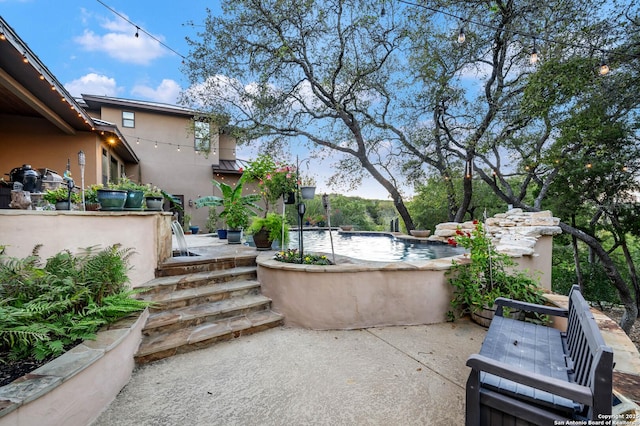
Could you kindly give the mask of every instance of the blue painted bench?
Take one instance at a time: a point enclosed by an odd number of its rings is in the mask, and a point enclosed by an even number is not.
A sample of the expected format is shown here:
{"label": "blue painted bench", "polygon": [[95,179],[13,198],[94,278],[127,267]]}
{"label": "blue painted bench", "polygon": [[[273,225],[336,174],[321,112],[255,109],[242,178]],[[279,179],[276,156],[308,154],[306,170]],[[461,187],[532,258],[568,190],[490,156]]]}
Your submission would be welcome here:
{"label": "blue painted bench", "polygon": [[[466,425],[545,425],[566,424],[568,420],[601,420],[610,418],[612,407],[612,387],[613,351],[605,343],[588,305],[577,286],[570,290],[568,309],[545,306],[501,298],[496,301],[497,309],[479,353],[469,356],[467,363],[471,370],[466,387]],[[567,318],[568,325],[566,333],[544,325],[503,317],[503,307],[508,307],[545,315]]]}

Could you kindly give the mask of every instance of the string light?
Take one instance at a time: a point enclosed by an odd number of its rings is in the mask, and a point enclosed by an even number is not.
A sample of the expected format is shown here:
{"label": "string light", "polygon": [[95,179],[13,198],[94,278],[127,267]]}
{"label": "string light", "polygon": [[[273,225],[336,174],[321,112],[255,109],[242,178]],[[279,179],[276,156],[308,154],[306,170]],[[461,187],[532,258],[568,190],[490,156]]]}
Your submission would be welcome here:
{"label": "string light", "polygon": [[178,145],[177,150],[179,153],[181,151],[180,146],[181,145]]}
{"label": "string light", "polygon": [[536,41],[534,38],[533,46],[533,50],[532,48],[530,59],[530,63],[531,65],[535,65],[538,61],[539,60],[536,45]]}
{"label": "string light", "polygon": [[23,55],[23,59],[22,59],[25,64],[27,64],[29,61],[26,55],[26,52],[24,52]]}
{"label": "string light", "polygon": [[603,55],[603,57],[601,60],[599,68],[599,74],[604,76],[610,72],[610,69]]}
{"label": "string light", "polygon": [[116,10],[109,6],[101,0],[97,0],[97,2],[128,23],[135,27],[136,29],[135,37],[139,37],[139,32],[143,33],[170,51],[174,53],[180,57],[184,60],[187,60],[187,58],[174,49],[169,46],[162,41],[145,30],[130,20],[125,16],[118,12]]}
{"label": "string light", "polygon": [[464,27],[462,26],[459,31],[457,41],[459,44],[463,44],[466,40],[466,36],[465,34]]}
{"label": "string light", "polygon": [[154,148],[158,148],[158,144],[156,140],[154,147]]}

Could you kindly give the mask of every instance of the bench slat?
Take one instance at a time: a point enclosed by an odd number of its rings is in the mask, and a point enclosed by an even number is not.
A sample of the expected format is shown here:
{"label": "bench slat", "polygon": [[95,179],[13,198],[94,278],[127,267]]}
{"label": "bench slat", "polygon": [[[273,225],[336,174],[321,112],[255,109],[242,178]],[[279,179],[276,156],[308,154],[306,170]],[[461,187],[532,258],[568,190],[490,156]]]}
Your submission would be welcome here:
{"label": "bench slat", "polygon": [[[555,329],[527,322],[501,317],[494,317],[480,350],[480,354],[523,370],[532,372],[564,381],[569,381],[567,369],[563,352],[556,349],[562,346],[562,337],[560,332]],[[568,399],[556,395],[483,372],[480,379],[484,386],[523,398],[538,402],[554,408],[572,411],[580,409],[580,405]]]}

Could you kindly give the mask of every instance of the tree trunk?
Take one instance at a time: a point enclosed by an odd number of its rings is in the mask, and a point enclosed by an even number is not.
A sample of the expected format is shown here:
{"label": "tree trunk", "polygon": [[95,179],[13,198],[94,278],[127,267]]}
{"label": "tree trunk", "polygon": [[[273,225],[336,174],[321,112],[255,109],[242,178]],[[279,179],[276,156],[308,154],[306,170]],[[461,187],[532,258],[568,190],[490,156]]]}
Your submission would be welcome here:
{"label": "tree trunk", "polygon": [[631,294],[629,289],[619,272],[615,264],[609,255],[596,238],[589,235],[582,231],[560,221],[560,226],[562,231],[577,238],[589,246],[593,254],[597,256],[604,268],[607,275],[611,282],[617,290],[621,301],[624,306],[625,310],[620,322],[620,326],[628,335],[638,315],[638,308],[634,299]]}
{"label": "tree trunk", "polygon": [[[578,284],[580,288],[581,292],[584,292],[584,282],[579,257],[579,253],[578,248],[577,239],[573,234],[571,237],[572,241],[573,255],[574,259],[574,263],[576,270],[576,276]],[[572,227],[576,228],[575,227],[575,215],[572,215]]]}

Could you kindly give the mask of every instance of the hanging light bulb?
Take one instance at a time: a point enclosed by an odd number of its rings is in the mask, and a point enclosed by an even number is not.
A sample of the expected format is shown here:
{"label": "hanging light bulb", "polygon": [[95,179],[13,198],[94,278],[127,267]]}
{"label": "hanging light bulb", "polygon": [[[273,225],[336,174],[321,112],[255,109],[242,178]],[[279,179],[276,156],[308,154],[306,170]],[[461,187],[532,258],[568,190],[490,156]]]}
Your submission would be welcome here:
{"label": "hanging light bulb", "polygon": [[4,34],[4,29],[1,25],[0,28],[0,39],[1,41],[5,41],[6,39],[5,32]]}
{"label": "hanging light bulb", "polygon": [[154,147],[155,148],[159,147],[158,146],[158,144],[156,140]]}
{"label": "hanging light bulb", "polygon": [[530,60],[530,64],[533,65],[537,63],[539,58],[538,59],[538,54],[536,46],[536,41],[534,38],[533,47],[533,48],[531,52]]}
{"label": "hanging light bulb", "polygon": [[139,36],[139,29],[141,29],[137,26],[136,25],[136,30],[135,37],[138,38]]}
{"label": "hanging light bulb", "polygon": [[599,74],[604,76],[610,72],[610,68],[607,63],[603,55],[603,57],[600,63],[599,70]]}
{"label": "hanging light bulb", "polygon": [[465,34],[464,27],[461,27],[459,31],[459,32],[457,40],[459,44],[463,44],[466,40],[466,36]]}
{"label": "hanging light bulb", "polygon": [[180,152],[181,150],[180,145],[178,145],[177,151]]}
{"label": "hanging light bulb", "polygon": [[26,51],[24,54],[23,52],[23,59],[22,59],[25,64],[29,62],[29,61],[26,55]]}
{"label": "hanging light bulb", "polygon": [[382,17],[384,17],[386,15],[386,11],[384,5],[384,3],[381,8],[380,15]]}

